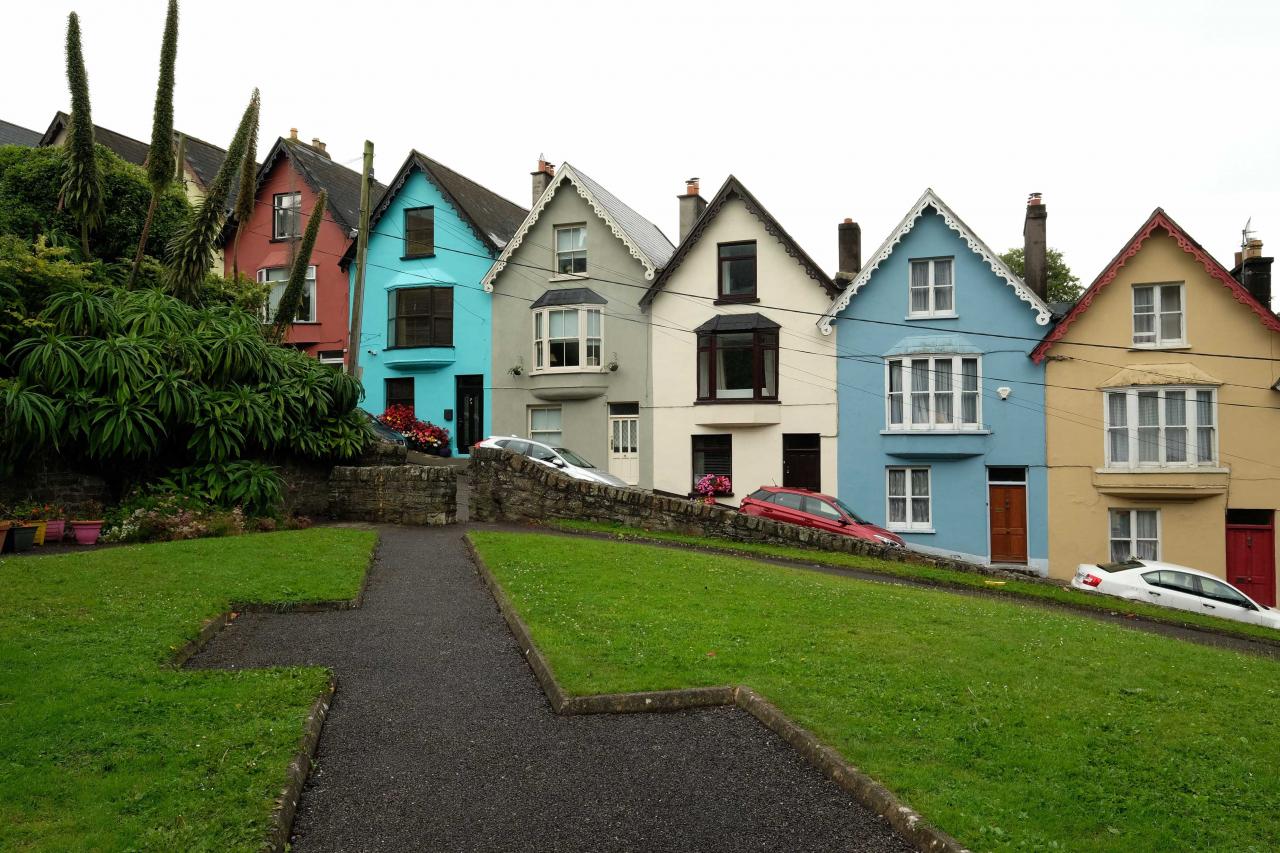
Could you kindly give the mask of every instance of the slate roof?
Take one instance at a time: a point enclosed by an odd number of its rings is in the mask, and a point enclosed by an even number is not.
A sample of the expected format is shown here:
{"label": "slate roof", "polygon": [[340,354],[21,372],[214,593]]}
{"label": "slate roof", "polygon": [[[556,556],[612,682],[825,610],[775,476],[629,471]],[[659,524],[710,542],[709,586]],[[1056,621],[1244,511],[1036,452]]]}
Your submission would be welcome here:
{"label": "slate roof", "polygon": [[580,287],[548,290],[530,305],[531,310],[549,306],[593,304],[608,304],[606,299],[588,288]]}
{"label": "slate roof", "polygon": [[731,332],[761,330],[776,330],[781,328],[779,323],[759,313],[748,313],[744,314],[718,314],[694,329],[694,333]]}
{"label": "slate roof", "polygon": [[575,168],[574,172],[582,184],[605,210],[619,227],[625,231],[640,250],[651,259],[655,267],[664,267],[675,251],[675,247],[659,228],[631,208],[594,180],[580,170]]}
{"label": "slate roof", "polygon": [[17,145],[33,147],[39,143],[42,135],[38,132],[0,119],[0,145]]}
{"label": "slate roof", "polygon": [[[279,158],[287,157],[313,191],[325,190],[327,194],[327,204],[336,223],[348,231],[358,227],[361,183],[361,173],[340,164],[301,141],[279,137],[258,169],[258,189]],[[371,198],[381,196],[387,188],[374,180],[371,185]]]}
{"label": "slate roof", "polygon": [[467,223],[480,241],[488,246],[495,254],[501,252],[514,235],[528,214],[527,210],[416,150],[412,150],[397,174],[376,204],[371,214],[370,225],[371,231],[415,169],[420,169],[441,192]]}

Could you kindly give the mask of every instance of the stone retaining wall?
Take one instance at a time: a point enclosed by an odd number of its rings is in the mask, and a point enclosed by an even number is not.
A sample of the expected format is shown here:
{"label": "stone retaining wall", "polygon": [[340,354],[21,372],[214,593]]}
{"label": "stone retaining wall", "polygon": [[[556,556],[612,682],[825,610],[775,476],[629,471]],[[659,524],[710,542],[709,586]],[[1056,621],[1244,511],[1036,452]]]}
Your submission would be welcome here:
{"label": "stone retaining wall", "polygon": [[470,519],[474,521],[533,522],[557,519],[593,521],[742,542],[754,542],[810,548],[873,556],[897,562],[909,562],[1002,576],[1006,575],[981,565],[894,547],[886,547],[859,539],[747,515],[736,510],[686,499],[656,495],[636,489],[623,489],[576,480],[523,456],[492,448],[473,448],[470,463]]}
{"label": "stone retaining wall", "polygon": [[10,505],[30,501],[64,506],[70,517],[86,517],[92,504],[105,505],[112,501],[111,489],[103,478],[63,468],[56,463],[40,462],[31,465],[24,470],[0,482],[0,503]]}
{"label": "stone retaining wall", "polygon": [[338,519],[382,523],[422,525],[441,525],[455,523],[457,514],[457,472],[455,468],[443,466],[389,465],[385,466],[337,466],[330,471],[327,516]]}

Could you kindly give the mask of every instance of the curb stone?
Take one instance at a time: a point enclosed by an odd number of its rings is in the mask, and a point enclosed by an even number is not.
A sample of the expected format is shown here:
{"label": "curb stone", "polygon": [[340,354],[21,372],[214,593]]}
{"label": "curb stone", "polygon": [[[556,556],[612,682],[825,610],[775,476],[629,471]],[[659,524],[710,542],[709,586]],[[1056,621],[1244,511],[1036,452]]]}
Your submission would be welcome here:
{"label": "curb stone", "polygon": [[468,536],[464,536],[463,541],[479,575],[492,595],[503,617],[556,714],[623,713],[674,711],[713,706],[733,705],[748,713],[794,748],[816,769],[864,806],[882,816],[901,837],[923,853],[972,853],[958,841],[926,821],[887,788],[852,764],[754,690],[744,685],[569,697],[557,682],[549,664],[507,595]]}

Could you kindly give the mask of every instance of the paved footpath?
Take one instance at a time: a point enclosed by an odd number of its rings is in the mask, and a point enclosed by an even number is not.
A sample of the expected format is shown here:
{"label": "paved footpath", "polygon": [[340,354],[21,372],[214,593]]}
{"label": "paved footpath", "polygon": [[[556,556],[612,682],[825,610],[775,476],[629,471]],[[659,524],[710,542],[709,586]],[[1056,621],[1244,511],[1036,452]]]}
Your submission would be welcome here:
{"label": "paved footpath", "polygon": [[561,717],[554,715],[461,544],[462,528],[444,528],[385,528],[362,609],[312,614],[242,614],[189,665],[216,668],[318,663],[335,669],[339,685],[294,825],[296,851],[430,850],[447,851],[909,851],[883,819],[855,803],[753,718],[734,708],[671,713]]}

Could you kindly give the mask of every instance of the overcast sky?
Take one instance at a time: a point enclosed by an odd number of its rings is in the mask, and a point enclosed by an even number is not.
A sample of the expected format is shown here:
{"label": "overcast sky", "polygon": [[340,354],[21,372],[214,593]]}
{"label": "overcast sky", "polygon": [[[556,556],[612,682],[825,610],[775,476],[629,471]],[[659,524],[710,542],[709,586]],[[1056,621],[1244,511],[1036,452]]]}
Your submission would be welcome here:
{"label": "overcast sky", "polygon": [[[862,224],[866,258],[929,185],[997,251],[1020,244],[1026,194],[1041,191],[1049,208],[1049,239],[1087,285],[1157,205],[1162,206],[1228,267],[1248,217],[1272,253],[1280,248],[1280,179],[1276,82],[1280,76],[1280,4],[1263,2],[1128,2],[1012,3],[606,2],[263,2],[184,0],[180,27],[175,122],[178,129],[225,147],[253,86],[263,91],[261,152],[295,125],[304,139],[322,138],[336,160],[357,164],[365,137],[375,141],[377,176],[388,180],[413,146],[527,207],[536,155],[577,165],[675,238],[676,200],[686,177],[699,176],[708,198],[730,172],[736,174],[824,267],[834,271],[837,222],[849,215]],[[160,0],[47,0],[6,11],[4,66],[11,82],[0,97],[0,118],[43,132],[56,109],[67,109],[63,44],[66,13],[80,12],[96,123],[147,140],[165,3]]]}

